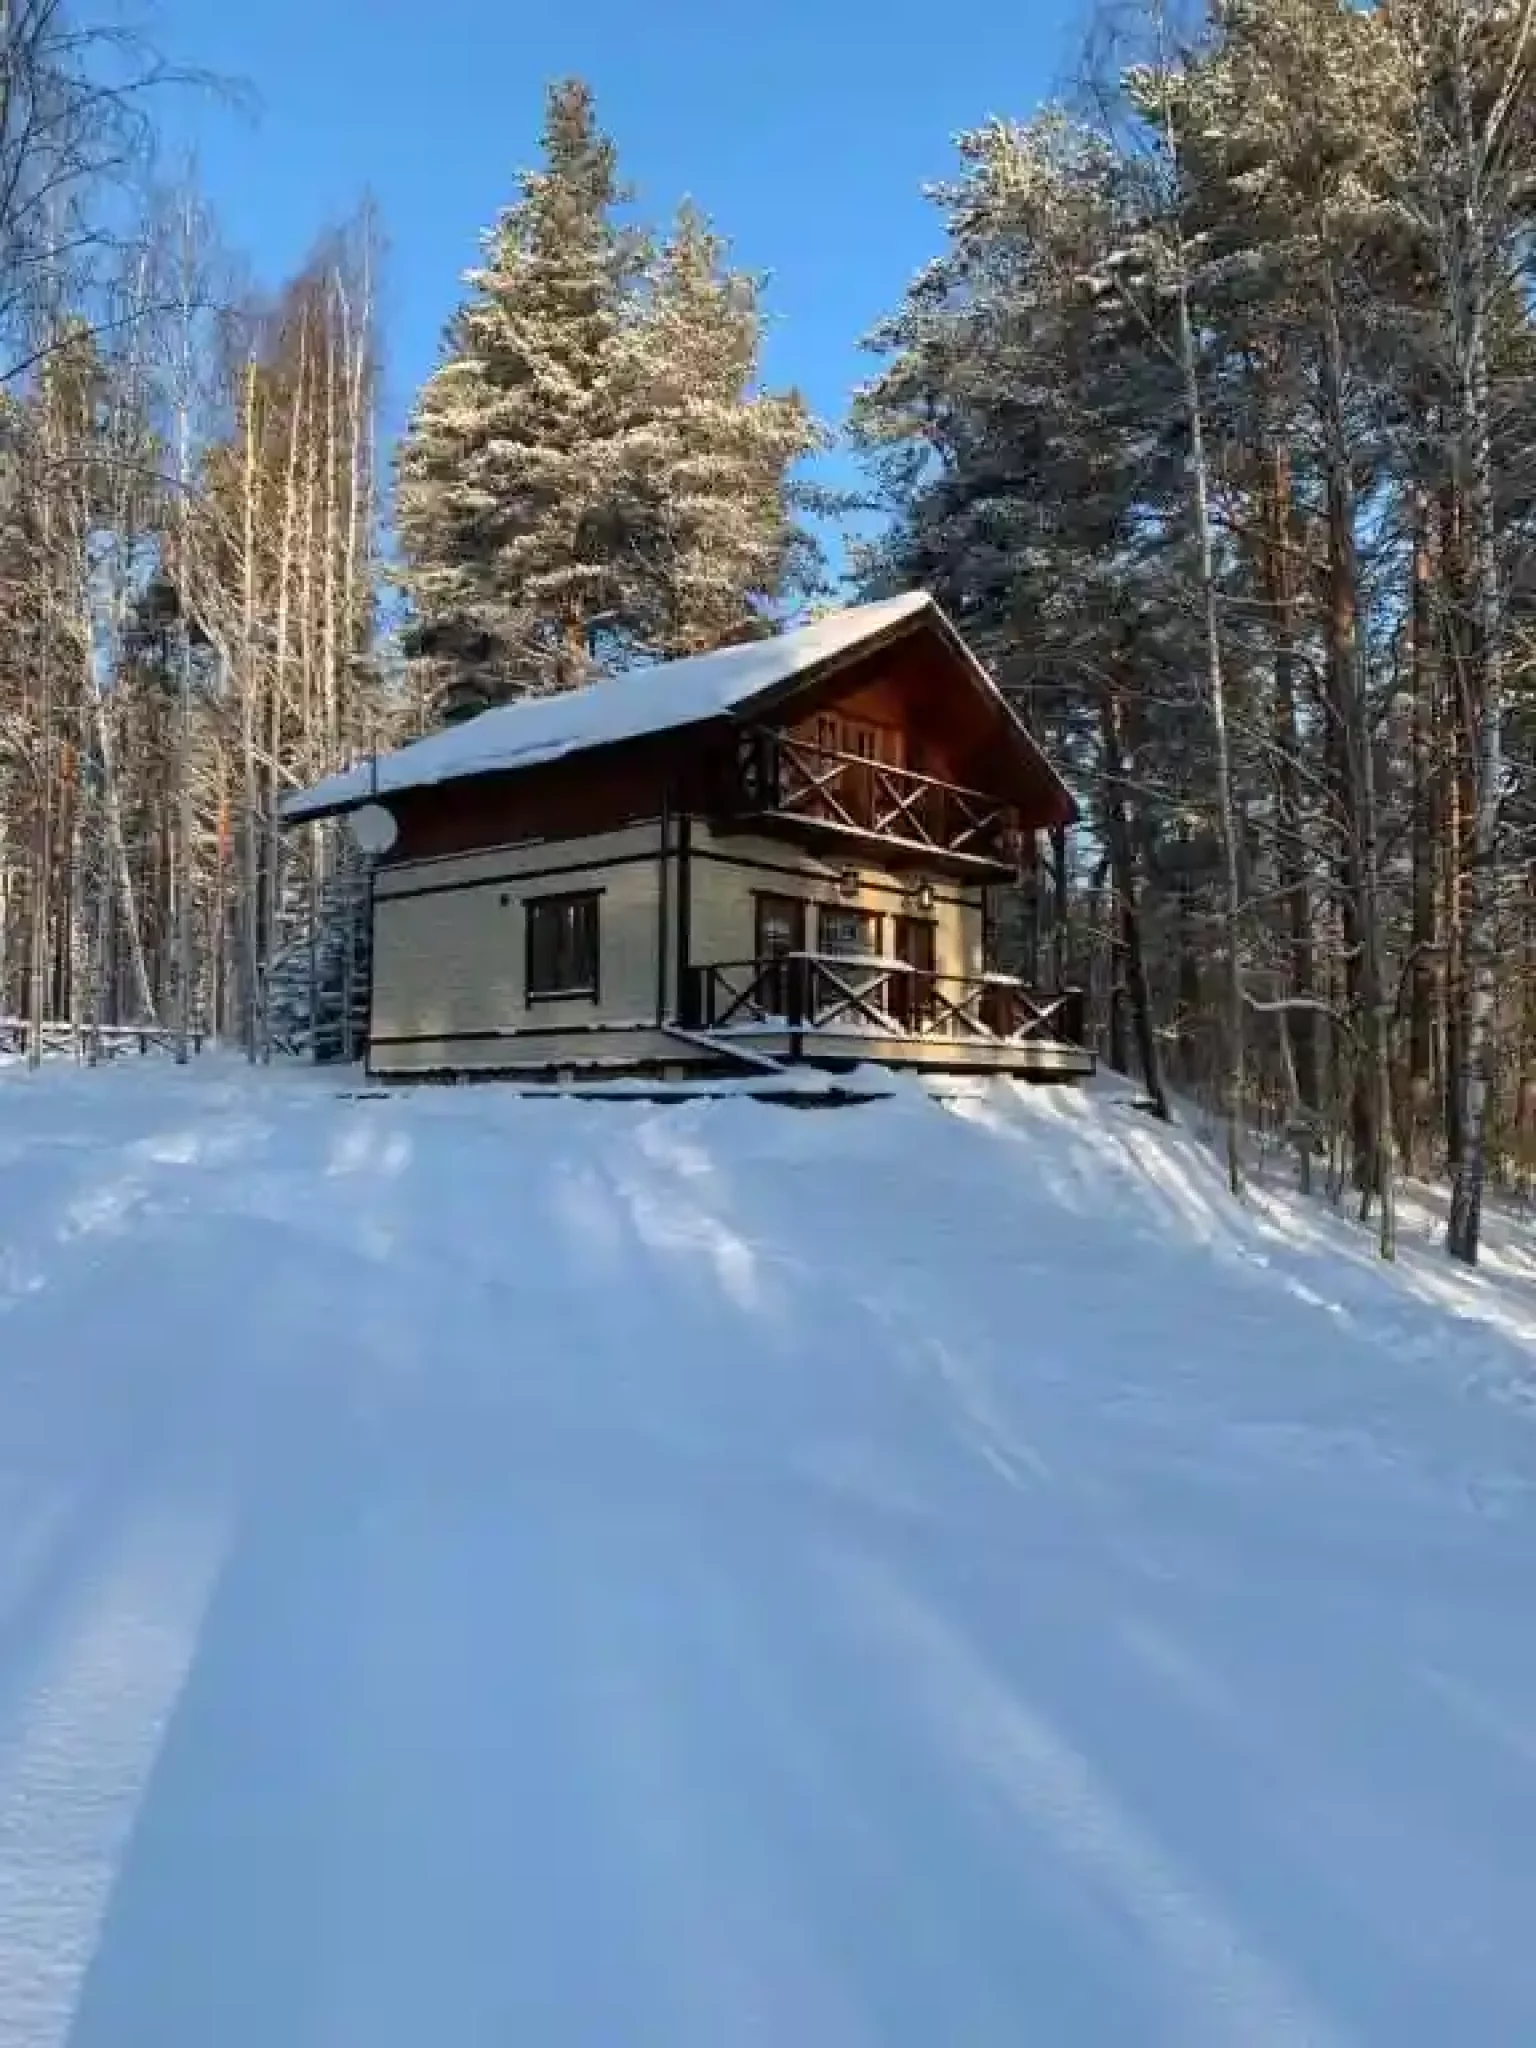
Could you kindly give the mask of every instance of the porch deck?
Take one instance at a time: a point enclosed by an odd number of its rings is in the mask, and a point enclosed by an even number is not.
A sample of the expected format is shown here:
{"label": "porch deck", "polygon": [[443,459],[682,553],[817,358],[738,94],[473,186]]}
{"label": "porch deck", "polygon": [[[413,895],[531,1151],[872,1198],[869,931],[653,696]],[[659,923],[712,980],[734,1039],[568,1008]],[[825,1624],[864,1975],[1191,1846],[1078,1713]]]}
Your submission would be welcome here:
{"label": "porch deck", "polygon": [[717,1044],[776,1061],[839,1065],[873,1063],[935,1071],[995,1073],[1045,1080],[1083,1079],[1095,1072],[1095,1056],[1082,1044],[1083,1008],[1079,990],[1043,996],[1006,975],[947,976],[883,958],[792,952],[767,960],[702,964],[689,970],[684,1026]]}

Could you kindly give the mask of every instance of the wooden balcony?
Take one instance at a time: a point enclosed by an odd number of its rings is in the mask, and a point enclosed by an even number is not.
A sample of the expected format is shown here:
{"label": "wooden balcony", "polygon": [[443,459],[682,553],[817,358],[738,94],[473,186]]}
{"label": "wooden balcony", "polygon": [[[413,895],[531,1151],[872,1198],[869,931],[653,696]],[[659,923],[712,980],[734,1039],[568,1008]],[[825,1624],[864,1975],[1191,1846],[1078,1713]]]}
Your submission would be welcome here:
{"label": "wooden balcony", "polygon": [[693,1031],[728,1037],[738,1033],[766,1052],[810,1059],[855,1060],[1069,1077],[1092,1073],[1094,1057],[1083,1048],[1083,992],[1073,989],[1046,997],[1003,975],[947,976],[886,959],[796,952],[765,960],[703,964],[689,970],[682,1024]]}
{"label": "wooden balcony", "polygon": [[720,823],[745,829],[790,831],[813,841],[861,845],[887,860],[897,857],[996,880],[1013,879],[1022,864],[1026,843],[1013,806],[1000,798],[863,756],[839,751],[787,731],[754,727],[739,735],[733,784],[726,793]]}

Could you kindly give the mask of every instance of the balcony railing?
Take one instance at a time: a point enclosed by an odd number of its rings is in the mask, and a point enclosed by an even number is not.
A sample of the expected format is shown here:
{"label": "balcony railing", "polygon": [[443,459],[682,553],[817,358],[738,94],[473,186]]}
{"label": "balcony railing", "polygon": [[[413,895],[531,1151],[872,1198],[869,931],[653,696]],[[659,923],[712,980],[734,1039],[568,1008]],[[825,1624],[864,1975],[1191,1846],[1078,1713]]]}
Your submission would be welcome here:
{"label": "balcony railing", "polygon": [[828,748],[791,732],[751,727],[740,735],[733,808],[747,817],[803,824],[825,834],[855,834],[938,855],[957,856],[980,865],[1016,870],[1024,847],[1014,808],[1001,798],[859,755]]}
{"label": "balcony railing", "polygon": [[1083,1032],[1083,998],[1080,989],[1043,997],[1007,975],[952,976],[881,958],[793,952],[765,960],[697,965],[689,970],[683,1024],[710,1031],[809,1030],[1011,1045],[1032,1041],[1081,1044]]}

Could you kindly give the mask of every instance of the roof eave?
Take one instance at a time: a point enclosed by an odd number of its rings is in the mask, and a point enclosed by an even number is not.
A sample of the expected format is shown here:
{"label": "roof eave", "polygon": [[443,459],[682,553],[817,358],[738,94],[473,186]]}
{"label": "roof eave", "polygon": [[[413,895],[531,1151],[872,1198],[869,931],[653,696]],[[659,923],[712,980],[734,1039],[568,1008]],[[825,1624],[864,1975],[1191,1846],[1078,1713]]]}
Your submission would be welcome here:
{"label": "roof eave", "polygon": [[938,602],[925,592],[926,602],[868,637],[733,705],[729,715],[734,723],[749,722],[840,670],[915,634],[933,627],[985,696],[1006,720],[1010,735],[1057,800],[1058,815],[1051,825],[1069,826],[1079,821],[1080,810],[1074,795],[999,686]]}
{"label": "roof eave", "polygon": [[[669,726],[597,740],[569,749],[523,759],[486,763],[427,780],[413,781],[393,788],[384,786],[315,806],[292,809],[280,805],[280,824],[311,823],[345,815],[370,803],[384,804],[459,784],[491,780],[499,776],[523,776],[568,762],[650,744],[682,733],[694,734],[713,727],[726,728],[732,720],[729,712],[714,711],[707,715],[685,718]],[[305,792],[295,792],[302,802]]]}
{"label": "roof eave", "polygon": [[1078,822],[1081,814],[1077,800],[1057,768],[1050,760],[1013,705],[942,607],[933,601],[930,613],[917,615],[932,618],[948,644],[986,695],[995,705],[1007,722],[1011,734],[1034,766],[1045,778],[1059,801],[1060,815],[1052,825],[1069,826]]}
{"label": "roof eave", "polygon": [[861,638],[828,653],[793,673],[708,713],[642,733],[631,733],[585,744],[566,753],[473,766],[435,779],[370,789],[316,803],[306,802],[307,792],[297,791],[279,807],[279,822],[284,828],[342,817],[370,802],[385,803],[449,784],[528,774],[561,760],[607,753],[669,736],[751,723],[809,688],[924,630],[936,630],[949,651],[1006,723],[1010,737],[1055,801],[1054,825],[1073,825],[1081,814],[1071,791],[999,686],[931,593],[921,593],[923,602]]}
{"label": "roof eave", "polygon": [[924,592],[926,602],[850,644],[837,649],[784,678],[736,701],[727,713],[732,723],[750,722],[816,684],[921,630],[929,622],[944,616],[932,598]]}

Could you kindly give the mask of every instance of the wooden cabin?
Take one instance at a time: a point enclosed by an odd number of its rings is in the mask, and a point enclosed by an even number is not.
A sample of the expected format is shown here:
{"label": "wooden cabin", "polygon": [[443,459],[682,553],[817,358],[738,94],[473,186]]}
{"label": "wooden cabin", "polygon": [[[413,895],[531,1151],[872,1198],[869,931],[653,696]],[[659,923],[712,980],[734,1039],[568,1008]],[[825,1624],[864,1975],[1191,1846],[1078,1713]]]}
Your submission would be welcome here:
{"label": "wooden cabin", "polygon": [[1068,789],[940,608],[921,594],[855,608],[783,635],[625,675],[573,693],[522,699],[348,771],[286,801],[288,823],[367,811],[355,829],[379,853],[374,878],[370,1073],[383,1076],[765,1073],[790,1062],[883,1064],[1064,1079],[1091,1072],[1070,994],[1043,995],[996,971],[988,956],[987,892],[1035,860],[1039,836],[1075,815]]}

